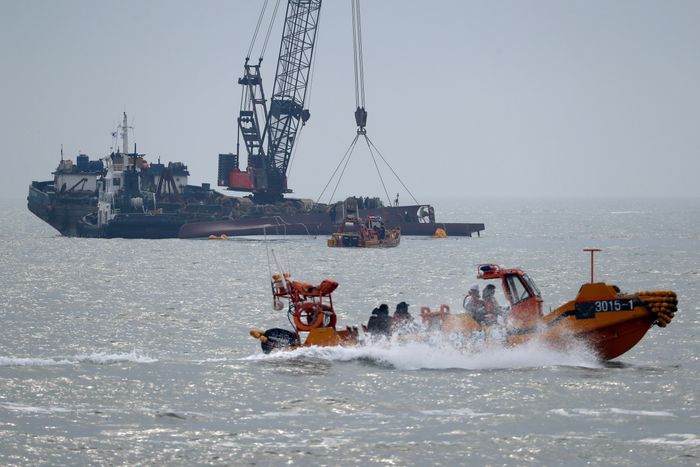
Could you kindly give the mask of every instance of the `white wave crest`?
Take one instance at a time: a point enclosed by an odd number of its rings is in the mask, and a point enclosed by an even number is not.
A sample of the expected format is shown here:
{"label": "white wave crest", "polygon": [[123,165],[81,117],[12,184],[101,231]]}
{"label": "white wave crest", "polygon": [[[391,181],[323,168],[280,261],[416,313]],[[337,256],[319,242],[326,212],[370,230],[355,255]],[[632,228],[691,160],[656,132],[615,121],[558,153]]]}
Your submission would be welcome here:
{"label": "white wave crest", "polygon": [[488,345],[468,349],[458,348],[445,342],[400,342],[393,340],[347,347],[304,347],[291,351],[274,352],[270,354],[255,354],[243,359],[248,360],[277,360],[307,358],[314,358],[331,361],[368,360],[379,364],[388,365],[401,370],[440,369],[464,369],[471,370],[494,369],[513,369],[558,366],[570,366],[600,368],[601,364],[594,352],[584,345],[573,345],[565,351],[554,349],[541,342],[533,341],[517,346]]}
{"label": "white wave crest", "polygon": [[684,433],[685,434],[678,434],[672,433],[659,438],[646,438],[639,441],[640,443],[651,444],[668,445],[691,446],[700,446],[700,439],[697,435]]}
{"label": "white wave crest", "polygon": [[10,411],[26,413],[41,414],[68,413],[72,412],[72,410],[64,408],[56,407],[44,407],[32,406],[14,403],[1,403],[0,407]]}
{"label": "white wave crest", "polygon": [[576,408],[567,410],[562,408],[558,409],[552,409],[548,411],[548,413],[568,417],[582,416],[605,417],[615,414],[620,415],[659,417],[676,417],[673,413],[666,411],[629,410],[628,409],[612,408],[600,409]]}
{"label": "white wave crest", "polygon": [[27,366],[31,367],[63,365],[72,365],[86,363],[101,365],[106,365],[118,363],[152,363],[158,360],[141,354],[134,350],[128,353],[118,353],[114,354],[103,352],[99,352],[88,354],[81,354],[73,356],[62,356],[47,358],[34,358],[12,357],[0,356],[0,367],[10,367]]}

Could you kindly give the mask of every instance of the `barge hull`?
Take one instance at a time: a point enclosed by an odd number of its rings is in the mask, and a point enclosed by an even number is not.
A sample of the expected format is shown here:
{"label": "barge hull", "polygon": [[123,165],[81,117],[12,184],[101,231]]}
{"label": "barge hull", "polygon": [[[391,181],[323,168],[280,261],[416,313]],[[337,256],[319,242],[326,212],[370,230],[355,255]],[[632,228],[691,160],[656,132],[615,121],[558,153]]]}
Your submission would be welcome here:
{"label": "barge hull", "polygon": [[[288,222],[281,218],[261,218],[257,219],[247,219],[191,223],[181,226],[179,233],[179,238],[198,238],[224,234],[228,236],[264,235],[330,235],[338,230],[337,224],[328,221],[322,222],[296,221]],[[480,232],[485,229],[484,224],[480,223],[430,223],[402,222],[392,225],[401,228],[401,236],[432,236],[438,228],[444,229],[448,236],[470,237],[475,234],[480,237]]]}

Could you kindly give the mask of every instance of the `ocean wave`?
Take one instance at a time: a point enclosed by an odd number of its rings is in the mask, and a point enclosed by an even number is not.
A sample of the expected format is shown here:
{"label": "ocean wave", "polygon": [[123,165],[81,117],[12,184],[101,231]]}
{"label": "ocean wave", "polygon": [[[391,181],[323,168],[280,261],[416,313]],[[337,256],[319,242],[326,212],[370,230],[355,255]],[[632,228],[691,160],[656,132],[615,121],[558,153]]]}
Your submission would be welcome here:
{"label": "ocean wave", "polygon": [[601,364],[594,352],[584,345],[573,345],[566,351],[554,349],[541,342],[534,341],[513,347],[494,345],[484,346],[467,350],[455,347],[445,342],[431,343],[418,342],[406,343],[391,341],[348,347],[304,347],[290,351],[276,352],[269,354],[255,354],[242,359],[247,360],[291,360],[303,358],[312,358],[338,362],[362,360],[368,361],[402,370],[441,369],[458,369],[473,370],[496,369],[516,369],[561,366],[568,366],[594,368],[602,368]]}
{"label": "ocean wave", "polygon": [[86,363],[98,365],[108,365],[118,363],[151,363],[159,361],[158,360],[134,351],[128,353],[118,353],[114,354],[103,352],[99,352],[88,354],[80,354],[73,356],[61,356],[46,358],[28,358],[22,357],[0,356],[0,367],[12,367],[25,366],[32,367],[81,364]]}
{"label": "ocean wave", "polygon": [[447,416],[453,417],[455,416],[469,418],[493,416],[495,413],[483,412],[476,412],[471,409],[467,408],[460,408],[462,409],[438,410],[424,410],[420,412],[424,415]]}
{"label": "ocean wave", "polygon": [[10,411],[26,413],[39,414],[43,414],[66,413],[73,412],[73,410],[64,408],[56,407],[43,407],[26,405],[14,403],[0,403],[0,407]]}
{"label": "ocean wave", "polygon": [[549,410],[548,413],[568,417],[582,416],[605,417],[611,415],[625,415],[636,416],[659,417],[676,417],[673,413],[666,411],[631,410],[626,409],[614,408],[599,409],[577,408],[567,410],[562,408]]}
{"label": "ocean wave", "polygon": [[700,446],[700,437],[694,434],[685,433],[681,434],[672,433],[658,438],[646,438],[639,441],[640,443],[649,444],[673,445],[688,446]]}

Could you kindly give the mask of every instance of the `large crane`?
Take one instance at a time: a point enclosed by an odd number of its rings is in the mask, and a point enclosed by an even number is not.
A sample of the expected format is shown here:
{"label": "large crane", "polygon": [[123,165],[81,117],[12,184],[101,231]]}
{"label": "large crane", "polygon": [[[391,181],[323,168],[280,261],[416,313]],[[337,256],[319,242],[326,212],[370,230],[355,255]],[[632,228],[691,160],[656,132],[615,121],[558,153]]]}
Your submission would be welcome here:
{"label": "large crane", "polygon": [[[220,154],[218,184],[232,190],[252,192],[254,201],[262,203],[280,201],[285,193],[289,193],[286,175],[296,138],[302,125],[308,120],[310,113],[303,107],[306,99],[321,5],[321,0],[288,0],[273,90],[268,106],[263,87],[260,71],[262,54],[256,66],[250,63],[250,50],[244,66],[244,75],[237,82],[243,86],[242,104],[238,119],[239,143],[236,154]],[[240,140],[242,136],[249,160],[244,172],[239,165]],[[256,36],[264,11],[264,7],[256,31]]]}

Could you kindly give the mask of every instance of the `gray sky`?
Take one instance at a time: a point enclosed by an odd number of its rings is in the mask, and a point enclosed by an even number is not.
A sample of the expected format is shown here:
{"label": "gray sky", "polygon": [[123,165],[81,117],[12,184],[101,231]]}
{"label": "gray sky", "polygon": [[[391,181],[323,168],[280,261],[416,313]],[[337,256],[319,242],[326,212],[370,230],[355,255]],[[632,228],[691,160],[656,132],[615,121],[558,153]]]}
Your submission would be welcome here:
{"label": "gray sky", "polygon": [[[700,196],[700,1],[442,1],[376,0],[362,2],[368,134],[417,198],[492,196]],[[0,94],[0,139],[3,143],[0,197],[24,198],[29,181],[50,179],[63,144],[67,158],[84,151],[93,158],[107,154],[112,143],[111,134],[125,109],[133,122],[138,150],[155,159],[183,161],[189,166],[193,183],[216,182],[217,153],[234,151],[242,67],[262,1],[63,1],[0,0]],[[324,0],[310,107],[311,119],[302,134],[289,179],[296,196],[316,198],[355,134],[350,5],[347,0]],[[358,146],[338,194],[380,195],[382,190],[367,149]],[[278,26],[271,39],[263,69],[267,94],[271,94],[280,34]],[[391,195],[400,190],[396,180],[384,171]]]}

